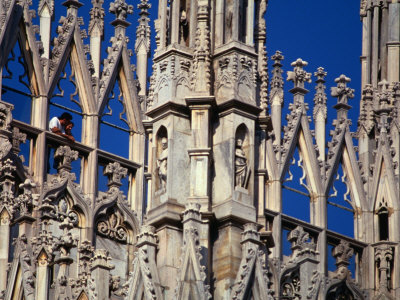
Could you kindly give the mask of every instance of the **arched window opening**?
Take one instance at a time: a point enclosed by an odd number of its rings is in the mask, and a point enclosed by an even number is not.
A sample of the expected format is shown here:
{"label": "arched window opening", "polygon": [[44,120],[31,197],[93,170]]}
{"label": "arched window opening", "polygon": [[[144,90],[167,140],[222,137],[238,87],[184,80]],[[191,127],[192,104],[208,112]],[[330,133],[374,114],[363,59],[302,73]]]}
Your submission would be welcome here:
{"label": "arched window opening", "polygon": [[31,115],[32,97],[34,96],[33,83],[29,77],[29,68],[25,59],[21,46],[22,42],[20,37],[15,44],[8,57],[5,65],[0,71],[0,89],[1,99],[6,102],[13,104],[14,108],[12,112],[13,119],[15,119],[29,124],[31,121]]}
{"label": "arched window opening", "polygon": [[389,238],[389,213],[387,208],[386,207],[382,207],[378,210],[377,214],[378,216],[379,236],[379,240],[388,240]]}
{"label": "arched window opening", "polygon": [[[75,70],[71,66],[70,62],[68,60],[61,74],[56,87],[49,102],[49,127],[51,126],[50,122],[54,117],[58,117],[59,120],[62,114],[68,112],[72,117],[71,121],[73,126],[70,130],[70,135],[71,133],[76,141],[81,141],[82,131],[82,105],[79,99],[79,91],[78,86],[75,75]],[[67,129],[64,129],[66,134]],[[65,138],[66,142],[69,140]],[[48,129],[51,131],[51,128]]]}
{"label": "arched window opening", "polygon": [[[126,108],[125,99],[120,84],[119,78],[117,78],[113,89],[108,97],[105,107],[101,115],[100,126],[100,149],[113,153],[122,157],[129,158],[129,139],[131,131],[126,113]],[[113,137],[113,140],[118,141],[118,147],[115,147],[115,143],[110,143],[110,137]]]}

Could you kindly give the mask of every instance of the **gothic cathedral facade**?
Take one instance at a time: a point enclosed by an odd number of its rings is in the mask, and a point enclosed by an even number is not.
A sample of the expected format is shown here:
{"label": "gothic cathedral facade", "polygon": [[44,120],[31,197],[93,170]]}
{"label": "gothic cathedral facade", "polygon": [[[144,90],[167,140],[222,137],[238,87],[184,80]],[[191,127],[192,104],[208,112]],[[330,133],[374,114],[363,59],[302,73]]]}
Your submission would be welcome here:
{"label": "gothic cathedral facade", "polygon": [[[349,102],[355,96],[349,78],[342,74],[326,95],[325,69],[307,70],[307,61],[297,60],[283,73],[283,55],[278,50],[269,60],[266,51],[266,12],[269,0],[180,0],[136,1],[137,8],[124,0],[65,1],[61,4],[53,0],[0,0],[0,300],[97,299],[158,300],[253,299],[400,299],[400,0],[361,0],[362,42],[361,64],[362,92],[360,110],[356,132],[350,130]],[[328,209],[339,172],[346,205],[334,204],[351,214],[353,235],[349,236],[328,229]],[[48,129],[55,107],[74,114],[76,142]],[[287,190],[307,199],[309,220],[305,221],[286,214],[282,208]],[[333,125],[327,124],[327,96],[336,97]],[[124,135],[124,140],[112,135],[102,138],[107,126]],[[132,34],[130,23],[132,12],[137,14],[136,34]],[[150,20],[151,5],[158,5],[153,29]],[[112,153],[122,147],[126,144],[127,154]],[[289,93],[283,92],[285,79],[291,87]],[[314,81],[315,92],[311,97],[308,89]],[[300,172],[292,172],[293,161]],[[285,111],[283,99],[291,104]],[[120,112],[111,107],[120,104]],[[313,105],[311,114],[307,100]]]}

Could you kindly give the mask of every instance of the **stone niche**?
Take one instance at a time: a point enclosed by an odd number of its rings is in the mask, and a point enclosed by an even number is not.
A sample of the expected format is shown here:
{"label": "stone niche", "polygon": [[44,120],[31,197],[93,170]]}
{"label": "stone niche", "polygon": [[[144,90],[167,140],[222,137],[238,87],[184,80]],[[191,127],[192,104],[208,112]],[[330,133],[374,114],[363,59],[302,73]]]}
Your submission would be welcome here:
{"label": "stone niche", "polygon": [[153,144],[152,154],[153,152],[152,192],[153,194],[150,209],[168,201],[177,202],[184,204],[189,194],[188,188],[190,177],[190,162],[187,147],[190,142],[190,123],[188,119],[171,114],[166,117],[154,123],[155,140]]}
{"label": "stone niche", "polygon": [[255,211],[253,201],[254,187],[254,121],[244,116],[234,113],[229,113],[219,119],[221,120],[215,129],[213,139],[214,171],[213,190],[212,195],[216,216],[230,214],[239,214],[236,216],[248,220],[253,220]]}

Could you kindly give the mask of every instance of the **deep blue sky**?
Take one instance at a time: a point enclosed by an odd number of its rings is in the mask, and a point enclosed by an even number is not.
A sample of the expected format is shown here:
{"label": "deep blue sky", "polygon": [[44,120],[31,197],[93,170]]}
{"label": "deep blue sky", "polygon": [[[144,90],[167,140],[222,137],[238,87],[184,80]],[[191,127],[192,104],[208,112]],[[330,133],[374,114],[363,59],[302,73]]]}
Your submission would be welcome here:
{"label": "deep blue sky", "polygon": [[[268,6],[266,17],[267,21],[267,48],[269,57],[277,50],[282,51],[285,57],[284,70],[290,69],[290,63],[300,57],[309,63],[305,70],[314,73],[319,66],[324,67],[328,74],[326,83],[329,88],[335,85],[334,79],[342,73],[353,79],[349,86],[355,89],[355,98],[348,103],[354,107],[350,115],[355,126],[359,108],[361,79],[360,81],[361,31],[361,23],[359,13],[359,1],[354,0],[270,0]],[[310,92],[308,99],[312,102],[314,90],[312,85],[307,85]],[[328,109],[335,105],[335,99],[329,98],[328,103]],[[292,87],[292,82],[286,82],[286,88]]]}
{"label": "deep blue sky", "polygon": [[[283,113],[288,113],[287,108],[292,98],[288,90],[293,87],[293,82],[286,82],[286,71],[291,70],[290,63],[301,57],[310,64],[305,68],[308,72],[314,73],[318,67],[324,67],[328,74],[326,80],[328,99],[328,114],[327,133],[332,127],[332,121],[336,116],[336,112],[332,107],[337,100],[329,96],[330,88],[335,85],[334,81],[339,75],[344,74],[352,79],[349,86],[355,90],[355,98],[348,103],[354,107],[349,113],[353,123],[352,130],[356,130],[359,109],[361,78],[360,74],[361,68],[360,64],[361,48],[361,23],[359,15],[359,0],[270,0],[266,14],[267,24],[267,49],[269,57],[280,49],[285,57],[283,69],[285,70],[285,106]],[[309,221],[309,198],[283,189],[283,212],[297,218]],[[351,213],[335,207],[328,204],[328,228],[353,237],[353,217]],[[343,194],[346,190],[345,185],[338,180],[335,185],[339,195],[328,200],[349,207],[343,199]],[[306,191],[295,180],[302,172],[296,165],[291,168],[295,179],[291,182],[285,184],[299,190]],[[309,115],[312,115],[313,100],[315,83],[306,85],[310,92],[305,98],[310,105]],[[270,71],[272,68],[272,61],[270,61]],[[289,247],[284,247],[289,252]]]}

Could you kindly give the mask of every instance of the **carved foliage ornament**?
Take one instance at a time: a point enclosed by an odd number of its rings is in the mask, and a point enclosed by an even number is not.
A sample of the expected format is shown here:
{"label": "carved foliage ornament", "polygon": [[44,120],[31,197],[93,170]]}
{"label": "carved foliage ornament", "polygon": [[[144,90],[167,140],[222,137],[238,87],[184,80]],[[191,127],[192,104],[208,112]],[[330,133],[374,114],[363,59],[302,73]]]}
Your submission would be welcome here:
{"label": "carved foliage ornament", "polygon": [[3,103],[5,102],[0,101],[0,129],[7,130],[9,129],[12,119],[11,111],[13,108],[13,106],[9,104]]}
{"label": "carved foliage ornament", "polygon": [[295,273],[285,279],[281,285],[281,292],[282,296],[281,299],[294,300],[298,300],[302,299],[300,291],[301,290],[301,286],[300,277],[297,271]]}
{"label": "carved foliage ornament", "polygon": [[95,25],[97,24],[101,33],[103,33],[104,22],[104,18],[105,14],[104,9],[102,5],[104,2],[104,0],[92,0],[92,5],[93,5],[90,11],[90,16],[89,29],[88,29],[90,34],[91,33]]}
{"label": "carved foliage ornament", "polygon": [[120,211],[115,208],[110,208],[107,212],[97,223],[97,233],[102,236],[115,240],[119,242],[127,242],[128,236],[128,232],[126,227],[123,223],[124,219]]}
{"label": "carved foliage ornament", "polygon": [[133,5],[129,5],[124,1],[126,0],[114,0],[116,1],[110,3],[110,7],[109,11],[114,14],[118,20],[122,20],[125,21],[128,14],[132,14],[133,12]]}

